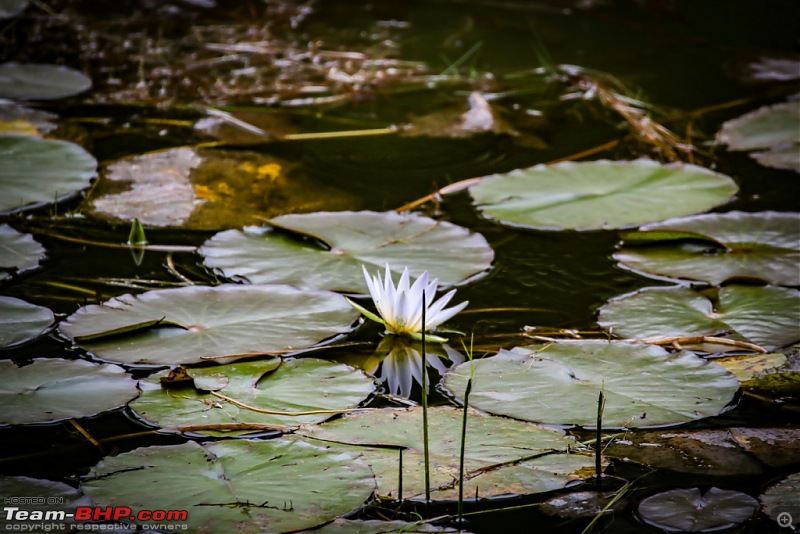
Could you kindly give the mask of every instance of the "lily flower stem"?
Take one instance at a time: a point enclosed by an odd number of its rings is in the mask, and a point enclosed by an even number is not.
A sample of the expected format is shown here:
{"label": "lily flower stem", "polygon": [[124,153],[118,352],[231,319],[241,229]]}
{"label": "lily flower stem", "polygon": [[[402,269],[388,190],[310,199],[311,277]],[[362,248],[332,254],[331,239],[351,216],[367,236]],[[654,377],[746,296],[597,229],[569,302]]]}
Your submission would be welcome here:
{"label": "lily flower stem", "polygon": [[461,436],[459,470],[459,486],[458,509],[458,521],[459,525],[463,525],[463,502],[464,480],[464,462],[465,456],[466,434],[467,419],[468,413],[469,397],[472,387],[472,380],[471,376],[466,385],[464,397]]}
{"label": "lily flower stem", "polygon": [[421,386],[423,414],[423,435],[424,457],[425,485],[426,507],[430,502],[430,476],[429,453],[428,418],[427,385],[427,375],[426,338],[425,334],[426,326],[426,297],[424,293],[422,295],[422,319],[421,344],[422,362],[421,366],[422,370],[421,376],[422,382]]}

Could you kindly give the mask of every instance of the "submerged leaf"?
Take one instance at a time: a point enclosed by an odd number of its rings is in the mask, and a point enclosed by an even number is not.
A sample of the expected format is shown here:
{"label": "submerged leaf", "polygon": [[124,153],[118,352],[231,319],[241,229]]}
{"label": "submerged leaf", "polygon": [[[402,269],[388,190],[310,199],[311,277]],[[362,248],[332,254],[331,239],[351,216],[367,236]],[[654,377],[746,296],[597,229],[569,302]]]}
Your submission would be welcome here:
{"label": "submerged leaf", "polygon": [[484,216],[506,225],[547,230],[572,229],[580,230],[621,228],[705,211],[725,202],[738,190],[731,178],[697,166],[680,164],[662,165],[650,160],[640,159],[633,161],[620,161],[566,162],[547,166],[543,165],[485,177],[469,189],[474,201]]}
{"label": "submerged leaf", "polygon": [[293,238],[284,232],[253,228],[221,232],[210,239],[199,250],[206,266],[220,270],[227,278],[242,277],[255,284],[268,283],[283,283],[301,287],[359,293],[368,293],[362,270],[362,264],[371,272],[384,268],[387,263],[399,274],[407,266],[412,277],[419,277],[425,270],[442,285],[453,285],[483,273],[490,267],[494,254],[483,236],[448,222],[439,221],[413,213],[360,211],[356,212],[324,212],[276,217],[269,222],[280,229],[301,234],[323,242],[327,247]]}
{"label": "submerged leaf", "polygon": [[349,331],[358,315],[340,295],[325,291],[300,290],[287,286],[272,285],[252,286],[226,284],[214,287],[195,286],[151,291],[136,296],[122,295],[100,305],[85,306],[59,325],[60,331],[78,341],[82,347],[105,360],[134,364],[183,364],[222,359],[228,361],[263,353],[305,349],[338,334]]}
{"label": "submerged leaf", "polygon": [[138,395],[135,381],[118,365],[96,364],[81,360],[34,359],[32,364],[20,367],[9,361],[0,361],[0,424],[18,424],[45,423],[90,416],[120,407]]}
{"label": "submerged leaf", "polygon": [[268,217],[286,213],[349,208],[357,204],[357,199],[343,191],[309,179],[298,165],[278,158],[254,152],[185,148],[177,148],[124,159],[111,164],[91,192],[84,205],[90,213],[105,219],[131,221],[138,219],[144,225],[179,227],[197,229],[220,229],[253,224]]}
{"label": "submerged leaf", "polygon": [[603,415],[603,427],[642,427],[676,424],[716,415],[723,411],[732,400],[739,386],[737,379],[720,366],[706,361],[688,352],[672,354],[657,346],[617,342],[586,341],[582,342],[551,344],[541,348],[523,347],[500,351],[498,355],[451,368],[445,376],[444,387],[460,400],[474,365],[470,405],[491,413],[549,424],[595,425],[597,397],[602,390],[606,399]]}
{"label": "submerged leaf", "polygon": [[190,510],[183,522],[194,532],[234,532],[245,534],[290,532],[323,524],[361,506],[372,494],[375,484],[370,468],[358,460],[355,449],[335,444],[318,445],[301,439],[287,437],[262,441],[231,440],[201,444],[190,442],[178,445],[147,447],[105,458],[84,477],[81,486],[96,506],[117,506],[122,500],[133,510]]}

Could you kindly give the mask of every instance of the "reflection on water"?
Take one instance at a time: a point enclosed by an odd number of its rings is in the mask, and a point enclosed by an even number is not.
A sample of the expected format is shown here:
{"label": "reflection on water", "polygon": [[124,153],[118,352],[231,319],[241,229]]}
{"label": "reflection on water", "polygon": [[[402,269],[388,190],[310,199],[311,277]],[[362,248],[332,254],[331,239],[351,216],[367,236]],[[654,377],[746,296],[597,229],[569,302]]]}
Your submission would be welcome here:
{"label": "reflection on water", "polygon": [[[398,336],[386,335],[378,346],[371,360],[372,365],[364,370],[383,384],[388,394],[406,398],[410,398],[415,383],[422,387],[422,343]],[[438,381],[438,377],[430,378],[430,368],[434,369],[440,376],[444,374],[449,366],[461,364],[466,359],[462,354],[446,344],[427,344],[425,360],[427,365],[426,393],[430,391],[430,384],[432,380]]]}

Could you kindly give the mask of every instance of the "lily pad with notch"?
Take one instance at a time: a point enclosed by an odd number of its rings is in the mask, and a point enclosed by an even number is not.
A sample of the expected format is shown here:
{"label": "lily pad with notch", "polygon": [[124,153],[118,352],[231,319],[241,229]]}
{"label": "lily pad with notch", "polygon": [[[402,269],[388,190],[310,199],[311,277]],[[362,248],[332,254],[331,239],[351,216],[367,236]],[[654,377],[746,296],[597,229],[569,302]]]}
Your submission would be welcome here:
{"label": "lily pad with notch", "polygon": [[250,286],[225,284],[217,287],[195,286],[151,291],[135,296],[129,294],[114,298],[100,305],[86,305],[59,325],[61,332],[70,337],[83,348],[104,360],[128,364],[172,365],[215,361],[222,363],[266,353],[298,351],[314,346],[334,336],[350,331],[358,315],[341,295],[325,291],[301,290],[283,285],[264,285]]}
{"label": "lily pad with notch", "polygon": [[121,407],[139,394],[135,381],[119,365],[97,364],[82,360],[42,359],[33,359],[31,364],[19,367],[10,361],[0,361],[0,425],[17,424],[50,423],[68,419],[92,416]]}
{"label": "lily pad with notch", "polygon": [[360,211],[356,212],[322,212],[278,216],[269,221],[273,228],[254,228],[221,232],[209,239],[199,250],[206,266],[218,270],[227,278],[243,278],[255,284],[279,283],[308,288],[358,293],[367,293],[361,266],[365,265],[369,271],[382,270],[387,262],[398,274],[407,266],[412,277],[419,277],[425,270],[442,285],[453,285],[486,273],[495,255],[483,236],[451,223],[436,220],[414,213]]}
{"label": "lily pad with notch", "polygon": [[10,348],[33,340],[46,332],[54,322],[54,313],[48,308],[32,304],[23,300],[12,297],[0,296],[0,349]]}
{"label": "lily pad with notch", "polygon": [[3,185],[3,194],[0,198],[0,212],[12,212],[37,207],[67,198],[88,187],[96,172],[96,159],[79,146],[66,141],[38,139],[26,136],[0,136],[0,181]]}
{"label": "lily pad with notch", "polygon": [[622,265],[644,275],[653,275],[701,281],[716,285],[735,279],[758,280],[777,285],[800,286],[800,273],[797,267],[800,257],[800,213],[785,213],[768,211],[759,213],[732,212],[721,214],[706,214],[678,219],[642,226],[636,231],[623,234],[623,247],[613,255]]}
{"label": "lily pad with notch", "polygon": [[718,141],[727,145],[730,151],[760,151],[750,153],[750,156],[762,165],[772,167],[800,172],[800,134],[796,125],[800,122],[800,100],[762,107],[725,123],[718,134]]}
{"label": "lily pad with notch", "polygon": [[[753,343],[769,349],[786,346],[800,339],[800,332],[797,327],[800,322],[800,291],[783,287],[731,285],[699,292],[685,287],[647,288],[613,298],[599,310],[598,325],[620,337],[638,339],[710,336]],[[698,344],[686,342],[686,347]]]}
{"label": "lily pad with notch", "polygon": [[567,229],[586,230],[622,228],[705,211],[728,201],[737,190],[737,186],[730,177],[697,166],[685,164],[663,165],[650,160],[641,159],[633,161],[619,161],[567,162],[550,165],[542,165],[484,177],[469,190],[477,207],[484,216],[504,225],[543,230],[560,230]]}
{"label": "lily pad with notch", "polygon": [[[587,455],[567,453],[578,444],[560,431],[524,422],[495,417],[470,410],[467,421],[465,460],[465,496],[474,497],[477,489],[480,497],[516,494],[530,494],[563,488],[567,483],[593,474],[594,458]],[[418,498],[424,495],[423,425],[421,407],[408,410],[382,410],[348,415],[322,425],[301,428],[297,433],[322,440],[363,446],[363,458],[369,463],[376,475],[380,495],[398,495],[399,449],[403,449],[403,498]],[[457,487],[462,417],[462,410],[441,406],[428,409],[429,442],[432,498],[439,500],[455,500],[459,491]]]}
{"label": "lily pad with notch", "polygon": [[[672,354],[658,346],[620,342],[582,341],[557,343],[539,347],[517,347],[511,350],[502,350],[495,356],[475,361],[470,405],[490,413],[541,423],[593,427],[596,423],[596,409],[598,394],[603,391],[606,401],[603,417],[603,427],[628,428],[673,425],[717,415],[727,409],[739,387],[737,379],[722,367],[687,352]],[[460,400],[470,374],[469,363],[464,363],[449,370],[442,383],[448,391]]]}
{"label": "lily pad with notch", "polygon": [[45,248],[30,235],[18,232],[8,224],[1,224],[0,229],[0,281],[10,276],[9,271],[18,273],[33,269],[38,266],[40,261],[45,257]]}
{"label": "lily pad with notch", "polygon": [[[184,370],[192,382],[184,385],[166,386],[165,379],[174,371],[163,371],[139,381],[142,395],[130,404],[131,409],[148,423],[164,428],[199,426],[197,430],[183,430],[207,434],[231,433],[221,428],[225,425],[253,425],[250,429],[234,431],[257,431],[260,424],[264,430],[284,430],[304,424],[319,423],[339,413],[358,407],[375,389],[375,383],[361,371],[344,364],[312,358],[303,358],[281,362],[280,357],[275,359],[233,363],[228,365]],[[216,431],[212,428],[217,424],[221,427]]]}
{"label": "lily pad with notch", "polygon": [[226,440],[202,444],[191,442],[175,445],[146,447],[105,458],[82,479],[81,489],[92,498],[94,506],[114,506],[122,500],[132,509],[171,510],[191,510],[183,521],[192,532],[278,533],[295,531],[324,524],[359,507],[369,499],[375,487],[374,478],[368,466],[361,462],[353,448],[334,444],[321,445],[290,437],[262,441]]}

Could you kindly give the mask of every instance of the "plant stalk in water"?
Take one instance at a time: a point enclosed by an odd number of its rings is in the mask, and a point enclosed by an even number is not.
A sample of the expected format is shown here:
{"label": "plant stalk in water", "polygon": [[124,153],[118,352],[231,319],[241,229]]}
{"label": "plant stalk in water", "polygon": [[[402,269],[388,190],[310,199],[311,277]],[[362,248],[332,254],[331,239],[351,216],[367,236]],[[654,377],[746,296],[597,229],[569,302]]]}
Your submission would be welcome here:
{"label": "plant stalk in water", "polygon": [[471,392],[474,374],[473,357],[473,348],[474,334],[470,340],[470,345],[469,349],[462,343],[468,358],[470,365],[470,376],[467,382],[464,395],[460,450],[459,469],[459,486],[458,509],[458,521],[460,525],[463,521],[463,501],[464,479],[464,468],[467,422],[469,402],[469,396]]}
{"label": "plant stalk in water", "polygon": [[422,308],[421,322],[422,326],[421,330],[422,374],[421,372],[422,382],[421,386],[422,392],[423,424],[424,469],[426,504],[430,503],[430,475],[429,452],[428,415],[427,389],[426,340],[425,329],[426,331],[426,296],[424,291],[421,296]]}

